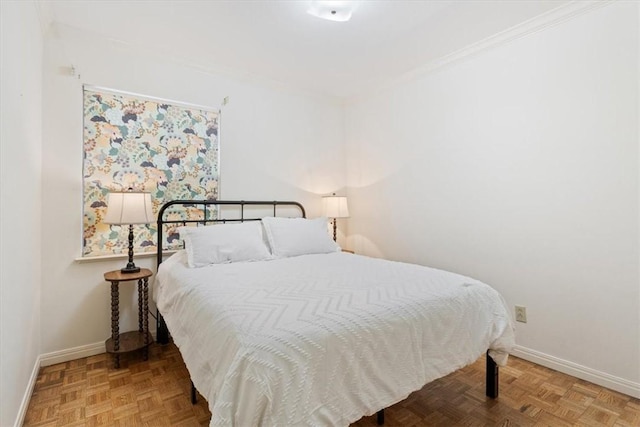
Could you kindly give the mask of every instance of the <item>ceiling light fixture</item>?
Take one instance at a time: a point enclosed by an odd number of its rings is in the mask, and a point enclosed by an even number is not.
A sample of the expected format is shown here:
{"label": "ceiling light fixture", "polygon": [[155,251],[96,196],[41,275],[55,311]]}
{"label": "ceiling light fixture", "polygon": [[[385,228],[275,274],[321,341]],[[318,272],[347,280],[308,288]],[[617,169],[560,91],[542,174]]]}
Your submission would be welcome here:
{"label": "ceiling light fixture", "polygon": [[324,19],[339,22],[346,22],[351,18],[353,10],[355,9],[355,1],[337,0],[311,0],[307,12],[311,15]]}

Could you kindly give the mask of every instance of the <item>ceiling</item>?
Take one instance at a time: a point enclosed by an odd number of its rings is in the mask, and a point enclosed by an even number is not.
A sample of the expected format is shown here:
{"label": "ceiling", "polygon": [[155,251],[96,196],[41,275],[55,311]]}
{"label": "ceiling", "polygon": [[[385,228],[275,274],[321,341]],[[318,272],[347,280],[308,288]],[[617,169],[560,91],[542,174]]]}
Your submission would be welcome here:
{"label": "ceiling", "polygon": [[157,1],[87,0],[83,1],[51,0],[45,2],[51,20],[59,24],[90,32],[140,48],[168,53],[173,58],[213,71],[223,69],[228,72],[277,82],[303,91],[344,98],[358,95],[399,77],[412,70],[567,3],[563,0],[540,1],[430,0],[371,0],[355,1],[356,8],[349,22],[335,22],[323,20],[305,13],[309,2],[302,0],[225,0],[207,1],[171,0]]}

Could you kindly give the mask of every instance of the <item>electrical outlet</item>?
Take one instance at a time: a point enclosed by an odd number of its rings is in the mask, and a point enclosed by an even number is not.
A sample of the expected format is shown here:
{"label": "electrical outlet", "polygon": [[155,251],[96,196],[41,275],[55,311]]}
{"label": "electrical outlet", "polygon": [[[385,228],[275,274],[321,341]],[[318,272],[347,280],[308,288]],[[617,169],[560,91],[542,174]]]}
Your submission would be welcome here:
{"label": "electrical outlet", "polygon": [[524,323],[527,323],[526,307],[524,306],[517,306],[516,304],[515,309],[515,315],[516,321]]}

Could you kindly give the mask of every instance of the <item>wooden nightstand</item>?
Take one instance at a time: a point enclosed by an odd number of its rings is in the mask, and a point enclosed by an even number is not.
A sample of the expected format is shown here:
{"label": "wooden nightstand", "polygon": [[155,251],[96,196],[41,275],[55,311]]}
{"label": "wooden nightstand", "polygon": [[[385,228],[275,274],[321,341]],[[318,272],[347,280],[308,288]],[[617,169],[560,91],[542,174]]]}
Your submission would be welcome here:
{"label": "wooden nightstand", "polygon": [[[111,283],[111,323],[112,333],[111,338],[107,339],[105,343],[107,352],[115,355],[114,364],[115,369],[119,368],[119,358],[120,354],[140,349],[143,349],[143,354],[144,360],[148,360],[148,347],[151,343],[152,339],[148,329],[148,279],[152,276],[152,272],[148,269],[141,268],[139,272],[135,273],[123,273],[119,270],[111,271],[104,274],[105,280]],[[138,331],[134,331],[122,333],[119,332],[119,282],[138,281],[138,313],[139,327]]]}

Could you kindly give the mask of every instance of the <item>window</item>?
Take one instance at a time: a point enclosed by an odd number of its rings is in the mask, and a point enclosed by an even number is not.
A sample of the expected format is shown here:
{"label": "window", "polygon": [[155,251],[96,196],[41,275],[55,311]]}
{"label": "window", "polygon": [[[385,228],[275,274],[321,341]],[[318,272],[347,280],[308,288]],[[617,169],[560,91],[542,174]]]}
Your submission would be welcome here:
{"label": "window", "polygon": [[[83,234],[82,257],[127,253],[127,226],[110,225],[102,223],[106,210],[106,202],[109,191],[122,191],[130,188],[151,193],[155,214],[165,201],[179,199],[194,200],[217,199],[219,175],[219,111],[215,110],[100,88],[85,86],[83,90],[84,107],[83,204]],[[154,252],[156,248],[156,224],[135,227],[134,252]],[[164,247],[171,248],[175,235],[167,231]],[[173,214],[190,217],[188,210]]]}

